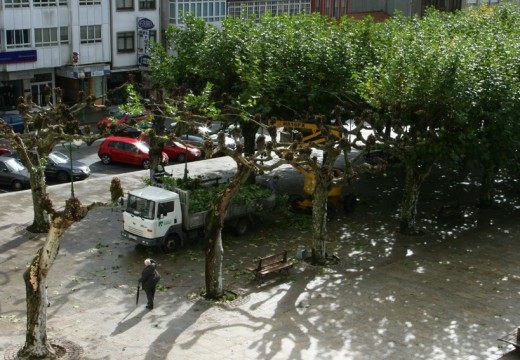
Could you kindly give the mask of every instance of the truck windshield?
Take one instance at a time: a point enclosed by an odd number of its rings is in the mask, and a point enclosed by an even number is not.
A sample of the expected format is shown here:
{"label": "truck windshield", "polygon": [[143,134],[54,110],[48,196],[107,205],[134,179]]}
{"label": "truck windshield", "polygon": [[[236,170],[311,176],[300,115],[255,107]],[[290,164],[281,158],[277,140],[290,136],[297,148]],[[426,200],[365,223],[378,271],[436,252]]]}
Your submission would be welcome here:
{"label": "truck windshield", "polygon": [[154,219],[155,211],[155,202],[153,201],[138,197],[134,195],[130,194],[128,199],[126,211],[134,215],[149,219]]}

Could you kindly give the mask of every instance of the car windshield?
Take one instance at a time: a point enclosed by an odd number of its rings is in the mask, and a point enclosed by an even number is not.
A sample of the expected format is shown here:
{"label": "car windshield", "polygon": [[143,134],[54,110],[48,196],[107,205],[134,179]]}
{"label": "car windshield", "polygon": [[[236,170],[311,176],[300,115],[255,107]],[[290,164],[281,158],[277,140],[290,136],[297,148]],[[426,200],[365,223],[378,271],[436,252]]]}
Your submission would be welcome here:
{"label": "car windshield", "polygon": [[149,219],[154,219],[155,201],[149,200],[130,194],[128,200],[127,205],[126,212],[130,213],[134,215]]}
{"label": "car windshield", "polygon": [[6,160],[4,163],[11,172],[19,172],[24,170],[25,168],[21,162],[19,160],[12,158],[13,159]]}
{"label": "car windshield", "polygon": [[139,142],[135,143],[135,145],[139,150],[145,153],[149,153],[149,145],[144,142]]}
{"label": "car windshield", "polygon": [[55,151],[49,154],[49,159],[55,163],[56,164],[60,164],[69,162],[69,157],[66,155],[58,151]]}

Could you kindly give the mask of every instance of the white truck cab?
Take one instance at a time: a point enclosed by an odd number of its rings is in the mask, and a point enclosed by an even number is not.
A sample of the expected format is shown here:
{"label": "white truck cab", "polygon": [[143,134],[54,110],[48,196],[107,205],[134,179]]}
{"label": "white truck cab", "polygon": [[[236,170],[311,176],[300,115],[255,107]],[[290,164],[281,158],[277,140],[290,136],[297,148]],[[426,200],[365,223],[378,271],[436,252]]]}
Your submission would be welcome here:
{"label": "white truck cab", "polygon": [[[175,234],[177,229],[180,234],[182,231],[182,212],[179,194],[157,187],[150,186],[129,192],[127,200],[126,208],[123,214],[124,228],[122,233],[122,237],[147,246],[164,246],[168,236]],[[178,241],[182,238],[177,235],[173,241]],[[169,244],[174,247],[180,244]]]}

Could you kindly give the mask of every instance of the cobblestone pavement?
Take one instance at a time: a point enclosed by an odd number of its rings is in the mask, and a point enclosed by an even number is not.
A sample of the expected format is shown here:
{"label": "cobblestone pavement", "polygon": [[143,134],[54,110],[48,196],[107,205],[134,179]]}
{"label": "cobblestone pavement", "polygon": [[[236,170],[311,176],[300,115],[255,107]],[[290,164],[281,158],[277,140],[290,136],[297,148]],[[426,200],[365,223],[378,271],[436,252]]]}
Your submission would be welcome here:
{"label": "cobblestone pavement", "polygon": [[[284,247],[293,251],[310,236],[307,231],[294,230],[291,238],[283,238],[271,227],[256,226],[254,233],[244,240],[225,235],[225,288],[239,293],[240,301],[216,304],[197,296],[204,285],[204,252],[198,243],[171,255],[136,250],[133,245],[120,239],[121,209],[117,207],[92,210],[83,221],[72,226],[62,240],[59,257],[48,275],[48,293],[51,304],[48,310],[48,333],[50,338],[71,342],[82,348],[84,359],[324,359],[520,359],[511,346],[496,340],[520,325],[518,312],[520,251],[518,214],[514,208],[468,214],[468,218],[453,225],[438,223],[427,224],[432,234],[414,238],[400,237],[394,230],[396,219],[394,212],[382,213],[379,208],[387,206],[390,186],[376,191],[380,197],[361,201],[355,214],[341,217],[330,223],[331,248],[340,253],[341,262],[326,268],[318,268],[298,262],[288,275],[273,275],[260,284],[242,271],[247,259]],[[25,298],[22,272],[45,238],[23,230],[33,220],[30,193],[25,191],[0,195],[0,285],[0,352],[9,360],[14,348],[23,344],[25,332]],[[162,278],[153,312],[146,310],[143,302],[135,306],[135,287],[145,256],[153,256],[158,262]],[[75,192],[84,204],[108,199],[109,178],[98,178],[75,183]],[[229,158],[189,164],[190,176],[205,172],[228,176],[234,165]],[[124,190],[141,187],[146,171],[138,171],[121,177]],[[288,190],[301,180],[291,168],[281,168],[282,190]],[[70,184],[49,187],[51,197],[57,205],[70,195]],[[182,175],[183,165],[167,167],[177,176]],[[420,200],[433,206],[433,192]],[[288,230],[284,223],[275,223],[279,229]]]}

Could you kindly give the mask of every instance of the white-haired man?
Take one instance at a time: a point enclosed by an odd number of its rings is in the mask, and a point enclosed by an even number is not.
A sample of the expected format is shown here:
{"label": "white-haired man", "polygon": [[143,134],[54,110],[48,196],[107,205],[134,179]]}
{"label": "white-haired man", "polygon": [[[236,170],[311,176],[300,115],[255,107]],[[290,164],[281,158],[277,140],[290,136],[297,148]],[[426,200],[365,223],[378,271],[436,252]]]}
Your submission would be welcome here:
{"label": "white-haired man", "polygon": [[156,287],[160,279],[160,275],[156,269],[157,263],[152,259],[148,258],[144,260],[145,267],[143,270],[139,282],[142,288],[145,292],[147,297],[147,303],[146,308],[150,310],[154,308],[154,299]]}

